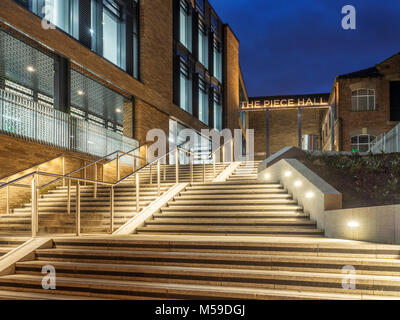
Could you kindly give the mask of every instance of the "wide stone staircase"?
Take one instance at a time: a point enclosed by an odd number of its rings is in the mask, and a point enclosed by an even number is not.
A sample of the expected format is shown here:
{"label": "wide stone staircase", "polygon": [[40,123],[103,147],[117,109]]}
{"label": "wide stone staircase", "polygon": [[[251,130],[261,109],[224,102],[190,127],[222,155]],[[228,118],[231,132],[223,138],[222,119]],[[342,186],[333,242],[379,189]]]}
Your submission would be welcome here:
{"label": "wide stone staircase", "polygon": [[172,200],[141,227],[136,230],[138,234],[213,235],[276,236],[294,236],[317,237],[323,236],[323,231],[316,228],[316,223],[310,220],[309,216],[303,212],[303,209],[283,187],[279,181],[271,182],[260,182],[254,178],[257,163],[250,165],[243,162],[226,182],[218,183],[201,183],[192,184]]}
{"label": "wide stone staircase", "polygon": [[[0,276],[0,295],[33,299],[100,299],[265,299],[400,299],[400,246],[375,244],[354,241],[327,239],[286,191],[279,182],[260,182],[254,179],[256,163],[252,171],[243,163],[225,183],[194,183],[181,193],[134,234],[122,236],[53,237],[51,248],[36,249],[33,258],[16,263],[15,274]],[[42,266],[54,266],[56,270],[56,290],[46,290],[42,288]],[[349,280],[349,271],[354,270],[354,278]]]}
{"label": "wide stone staircase", "polygon": [[[39,233],[46,234],[67,234],[75,232],[76,192],[76,186],[71,186],[71,210],[69,215],[67,211],[67,186],[59,186],[40,197],[39,202]],[[81,233],[99,233],[110,232],[110,187],[98,186],[96,199],[94,196],[94,185],[82,186],[81,187]],[[114,231],[120,227],[137,214],[136,209],[136,187],[135,177],[131,177],[115,188],[115,202]],[[0,216],[0,233],[11,233],[25,235],[31,233],[31,203],[27,203],[21,208],[14,209],[12,214]],[[139,192],[140,196],[139,208],[142,209],[158,198],[157,175],[157,169],[155,165],[153,168],[147,167],[141,171]],[[211,181],[224,170],[228,164],[215,164],[215,172],[213,164],[193,164],[193,182],[206,181]],[[167,191],[176,183],[176,165],[167,165],[161,169],[161,194]],[[179,170],[179,182],[190,182],[190,165],[180,165]]]}

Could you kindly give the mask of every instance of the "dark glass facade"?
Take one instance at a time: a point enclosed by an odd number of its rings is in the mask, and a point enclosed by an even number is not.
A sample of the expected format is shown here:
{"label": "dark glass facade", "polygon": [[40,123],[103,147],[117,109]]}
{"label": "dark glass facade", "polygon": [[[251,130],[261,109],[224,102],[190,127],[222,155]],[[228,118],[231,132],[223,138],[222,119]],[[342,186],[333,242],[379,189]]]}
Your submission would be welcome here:
{"label": "dark glass facade", "polygon": [[14,0],[18,3],[40,17],[45,19],[43,22],[44,27],[51,28],[51,24],[63,31],[110,62],[117,66],[135,78],[139,78],[139,7],[138,0],[34,0]]}
{"label": "dark glass facade", "polygon": [[223,127],[223,112],[224,108],[223,95],[223,50],[222,23],[206,0],[196,0],[194,8],[190,1],[184,0],[174,0],[174,103],[207,125],[221,131]]}

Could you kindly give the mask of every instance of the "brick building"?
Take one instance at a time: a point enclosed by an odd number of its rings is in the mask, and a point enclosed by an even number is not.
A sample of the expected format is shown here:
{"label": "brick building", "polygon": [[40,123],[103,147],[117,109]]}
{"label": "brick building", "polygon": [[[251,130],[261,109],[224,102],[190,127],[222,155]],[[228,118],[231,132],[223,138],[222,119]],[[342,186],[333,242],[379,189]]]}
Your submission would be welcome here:
{"label": "brick building", "polygon": [[[335,149],[346,151],[368,151],[371,144],[376,137],[391,130],[396,125],[400,122],[400,52],[385,61],[367,69],[343,75],[336,77],[330,97],[330,103],[336,104],[335,131]],[[330,123],[329,114],[325,113],[323,117],[321,128],[322,150],[330,150]]]}
{"label": "brick building", "polygon": [[[325,97],[328,105],[334,106],[334,123],[332,119],[333,113],[327,108],[303,108],[300,121],[298,115],[297,108],[287,108],[288,101],[299,96],[273,97],[249,97],[246,101],[251,105],[258,104],[262,107],[264,101],[269,109],[269,154],[274,153],[287,146],[299,146],[299,136],[298,123],[301,123],[301,136],[311,135],[317,137],[317,148],[321,150],[331,150],[333,144],[336,151],[358,151],[363,152],[368,151],[373,141],[380,135],[389,131],[400,122],[400,53],[399,53],[371,68],[336,77],[331,93],[315,95],[319,97]],[[259,110],[255,112],[245,112],[246,116],[241,115],[248,127],[255,129],[255,147],[256,157],[261,159],[266,157],[266,110]],[[274,108],[269,101],[285,101],[285,105]],[[313,97],[313,95],[303,95],[302,98]],[[332,126],[334,126],[334,139],[332,139]]]}
{"label": "brick building", "polygon": [[[145,143],[147,131],[154,128],[162,129],[172,143],[179,143],[179,130],[184,128],[203,129],[239,128],[239,42],[228,25],[224,24],[207,0],[69,0],[61,1],[27,0],[2,0],[0,6],[0,92],[2,121],[0,131],[0,176],[5,176],[66,151],[101,156],[120,148],[126,151],[132,146]],[[16,157],[16,148],[20,155],[31,154],[30,158],[18,164],[8,165],[8,157]]]}

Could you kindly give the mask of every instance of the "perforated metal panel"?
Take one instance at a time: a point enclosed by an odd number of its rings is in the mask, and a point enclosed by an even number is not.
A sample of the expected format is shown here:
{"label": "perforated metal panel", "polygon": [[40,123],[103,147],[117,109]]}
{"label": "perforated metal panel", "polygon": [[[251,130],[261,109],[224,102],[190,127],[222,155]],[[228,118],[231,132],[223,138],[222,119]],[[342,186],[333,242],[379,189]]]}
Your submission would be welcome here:
{"label": "perforated metal panel", "polygon": [[32,90],[35,94],[40,93],[48,97],[53,98],[54,94],[54,57],[26,43],[10,34],[3,29],[0,29],[0,80],[3,88],[7,80]]}
{"label": "perforated metal panel", "polygon": [[76,108],[88,113],[88,117],[95,121],[98,120],[93,117],[89,117],[89,114],[102,119],[104,124],[111,122],[116,124],[122,126],[123,122],[123,117],[124,103],[129,101],[126,97],[116,92],[102,84],[74,69],[71,69],[71,105]]}

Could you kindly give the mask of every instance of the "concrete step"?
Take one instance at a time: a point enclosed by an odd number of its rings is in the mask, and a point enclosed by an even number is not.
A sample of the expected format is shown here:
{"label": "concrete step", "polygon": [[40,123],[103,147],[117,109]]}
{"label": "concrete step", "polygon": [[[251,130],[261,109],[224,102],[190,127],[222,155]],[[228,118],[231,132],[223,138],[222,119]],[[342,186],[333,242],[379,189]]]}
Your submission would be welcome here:
{"label": "concrete step", "polygon": [[262,235],[277,236],[323,236],[323,231],[315,228],[314,226],[304,227],[298,227],[294,226],[288,227],[274,227],[252,226],[206,226],[184,225],[186,226],[178,225],[149,225],[147,223],[145,227],[136,228],[136,232],[139,234],[143,233],[154,234],[200,234],[205,235],[209,234],[232,235],[245,235],[258,236]]}
{"label": "concrete step", "polygon": [[226,219],[218,218],[220,219],[210,218],[168,218],[149,220],[146,223],[146,225],[178,225],[185,226],[183,225],[194,226],[285,226],[289,227],[294,226],[308,226],[315,227],[316,223],[307,219],[264,219],[249,219],[241,218],[243,219],[234,218]]}
{"label": "concrete step", "polygon": [[154,218],[173,218],[188,217],[186,218],[195,217],[203,218],[224,219],[228,218],[241,219],[256,219],[277,218],[281,219],[300,218],[309,218],[309,215],[302,212],[297,211],[289,212],[291,211],[278,212],[280,211],[262,213],[258,212],[229,212],[211,211],[191,212],[187,211],[171,212],[164,212],[166,211],[154,214]]}
{"label": "concrete step", "polygon": [[[63,277],[57,277],[57,289],[51,292],[55,295],[72,295],[89,297],[94,299],[101,298],[124,299],[159,299],[163,300],[168,299],[247,299],[251,300],[258,299],[270,300],[293,299],[328,299],[343,300],[356,299],[373,299],[377,298],[376,296],[346,293],[346,294],[315,292],[310,291],[306,292],[300,292],[297,290],[280,290],[237,287],[228,287],[205,285],[200,286],[196,285],[169,283],[132,281],[124,281],[101,279],[82,279]],[[0,278],[0,287],[11,288],[16,292],[42,293],[46,291],[41,286],[42,275],[38,276],[30,275],[21,275],[17,275],[5,276]],[[382,299],[393,299],[396,297],[388,296],[381,296]]]}
{"label": "concrete step", "polygon": [[242,211],[240,212],[246,211],[250,212],[255,211],[260,212],[283,211],[299,211],[303,209],[301,206],[295,205],[261,205],[244,206],[239,206],[241,205],[236,206],[218,205],[203,204],[203,205],[181,206],[170,205],[170,206],[161,208],[162,212],[167,212],[190,211],[229,211],[227,212]]}
{"label": "concrete step", "polygon": [[233,200],[240,199],[244,201],[262,200],[269,199],[289,199],[293,197],[286,193],[279,193],[257,194],[205,194],[201,195],[191,194],[185,192],[180,195],[174,198],[177,200],[201,200],[205,201],[212,200]]}
{"label": "concrete step", "polygon": [[308,256],[305,260],[304,256],[262,255],[247,254],[240,252],[233,254],[228,254],[208,252],[189,252],[169,251],[159,252],[135,250],[96,250],[74,249],[42,249],[36,251],[36,259],[42,261],[63,261],[93,263],[123,264],[173,266],[180,266],[216,268],[224,267],[238,269],[295,271],[310,272],[341,273],[342,268],[347,265],[353,265],[357,271],[357,274],[400,276],[400,260],[390,259],[352,258],[324,257],[316,257]]}
{"label": "concrete step", "polygon": [[[342,272],[332,273],[269,270],[193,267],[141,265],[134,265],[126,264],[122,265],[94,263],[47,261],[29,261],[16,264],[16,274],[40,276],[43,266],[51,264],[57,269],[58,278],[63,277],[85,279],[129,281],[153,282],[157,281],[187,284],[243,287],[245,288],[284,289],[304,291],[339,293],[343,294],[349,291],[342,287],[343,276]],[[382,294],[400,297],[400,277],[372,275],[357,275],[357,287],[351,292],[360,294],[377,295]],[[4,280],[0,277],[0,287]]]}
{"label": "concrete step", "polygon": [[167,204],[170,206],[198,206],[202,205],[207,206],[215,205],[213,206],[224,205],[224,206],[231,205],[246,206],[250,207],[254,205],[272,205],[297,204],[297,201],[289,199],[253,199],[249,200],[237,199],[225,199],[221,200],[215,199],[188,199],[182,198],[178,196],[174,198],[175,199]]}

